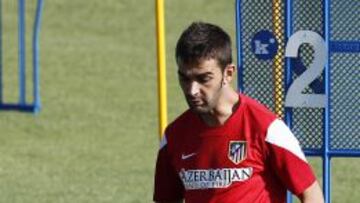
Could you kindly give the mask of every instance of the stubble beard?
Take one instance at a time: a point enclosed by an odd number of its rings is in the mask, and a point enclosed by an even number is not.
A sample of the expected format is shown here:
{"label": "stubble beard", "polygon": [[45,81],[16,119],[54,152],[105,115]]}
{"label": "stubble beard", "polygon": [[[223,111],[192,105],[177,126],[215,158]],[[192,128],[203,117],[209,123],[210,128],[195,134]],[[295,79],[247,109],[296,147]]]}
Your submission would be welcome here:
{"label": "stubble beard", "polygon": [[215,111],[216,106],[217,106],[221,96],[223,88],[223,74],[219,85],[217,89],[211,98],[205,98],[205,100],[203,100],[203,104],[199,105],[200,106],[192,105],[190,99],[188,98],[186,98],[186,100],[191,111],[192,111],[197,114],[201,115],[210,114]]}
{"label": "stubble beard", "polygon": [[202,104],[198,106],[192,105],[190,101],[187,100],[188,105],[191,111],[192,111],[197,114],[202,115],[209,114],[213,112],[214,112],[215,107],[217,106],[220,99],[222,86],[221,85],[217,92],[216,91],[212,98],[204,100]]}

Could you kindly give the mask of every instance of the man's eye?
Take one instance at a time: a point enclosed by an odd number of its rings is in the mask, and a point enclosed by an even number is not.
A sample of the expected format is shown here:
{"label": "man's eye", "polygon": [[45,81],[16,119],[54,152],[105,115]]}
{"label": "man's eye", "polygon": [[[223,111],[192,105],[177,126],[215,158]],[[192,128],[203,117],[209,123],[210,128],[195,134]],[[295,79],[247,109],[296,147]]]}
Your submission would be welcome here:
{"label": "man's eye", "polygon": [[205,83],[211,80],[211,77],[201,77],[197,80],[201,83]]}

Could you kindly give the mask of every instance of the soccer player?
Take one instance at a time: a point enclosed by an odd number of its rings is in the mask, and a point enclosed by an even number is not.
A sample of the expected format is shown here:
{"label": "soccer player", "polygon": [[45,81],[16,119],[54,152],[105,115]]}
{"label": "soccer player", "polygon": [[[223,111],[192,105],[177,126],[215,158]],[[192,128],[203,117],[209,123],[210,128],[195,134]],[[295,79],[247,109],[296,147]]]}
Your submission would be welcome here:
{"label": "soccer player", "polygon": [[256,101],[245,95],[237,92],[231,87],[231,82],[235,75],[235,67],[232,63],[230,36],[218,26],[206,23],[197,22],[190,25],[182,34],[176,45],[176,57],[179,81],[189,108],[166,128],[165,133],[161,142],[156,165],[154,201],[164,203],[172,202],[205,203],[284,203],[286,199],[286,189],[291,190],[303,203],[320,203],[324,201],[320,187],[302,151],[296,138],[282,120]]}

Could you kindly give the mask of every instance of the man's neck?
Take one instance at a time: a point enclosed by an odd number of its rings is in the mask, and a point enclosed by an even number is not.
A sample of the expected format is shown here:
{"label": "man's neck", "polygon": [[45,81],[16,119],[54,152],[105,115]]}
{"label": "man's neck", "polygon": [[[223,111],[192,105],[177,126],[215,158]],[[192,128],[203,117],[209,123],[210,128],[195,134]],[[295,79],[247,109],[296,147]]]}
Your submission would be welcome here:
{"label": "man's neck", "polygon": [[202,120],[207,126],[214,127],[224,125],[225,123],[237,109],[240,103],[238,93],[234,90],[232,90],[225,93],[219,102],[218,106],[211,112],[206,114],[201,114],[200,116]]}

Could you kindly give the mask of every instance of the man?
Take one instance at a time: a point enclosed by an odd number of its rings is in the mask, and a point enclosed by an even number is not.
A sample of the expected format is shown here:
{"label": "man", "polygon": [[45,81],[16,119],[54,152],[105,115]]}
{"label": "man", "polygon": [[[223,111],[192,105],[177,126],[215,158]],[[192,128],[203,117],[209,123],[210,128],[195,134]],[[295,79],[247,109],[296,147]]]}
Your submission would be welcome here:
{"label": "man", "polygon": [[283,122],[263,106],[252,99],[242,94],[238,94],[231,86],[231,82],[235,74],[235,67],[232,63],[230,36],[217,26],[206,23],[197,22],[192,24],[182,34],[177,44],[176,53],[179,81],[188,105],[189,109],[168,126],[160,145],[156,167],[154,201],[163,203],[170,202],[205,203],[284,203],[286,198],[286,190],[288,189],[298,196],[303,203],[320,203],[324,201],[320,187],[295,137]]}

